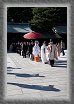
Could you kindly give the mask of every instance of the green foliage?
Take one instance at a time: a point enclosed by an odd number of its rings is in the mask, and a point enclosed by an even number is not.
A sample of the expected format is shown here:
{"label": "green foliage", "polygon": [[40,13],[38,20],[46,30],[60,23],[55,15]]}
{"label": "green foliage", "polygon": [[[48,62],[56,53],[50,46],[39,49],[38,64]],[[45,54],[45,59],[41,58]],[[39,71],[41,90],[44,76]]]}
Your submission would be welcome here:
{"label": "green foliage", "polygon": [[67,21],[67,8],[63,7],[41,7],[39,8],[35,8],[31,9],[34,11],[32,11],[33,15],[33,19],[29,22],[32,24],[32,28],[36,31],[36,30],[39,31],[37,30],[42,31],[51,31],[52,27],[58,24],[59,23],[66,23]]}
{"label": "green foliage", "polygon": [[10,22],[12,21],[17,22],[24,23],[22,22],[27,23],[29,23],[27,22],[31,23],[32,30],[42,32],[46,32],[51,31],[53,26],[60,24],[67,24],[67,8],[65,7],[8,7],[7,10],[7,21]]}

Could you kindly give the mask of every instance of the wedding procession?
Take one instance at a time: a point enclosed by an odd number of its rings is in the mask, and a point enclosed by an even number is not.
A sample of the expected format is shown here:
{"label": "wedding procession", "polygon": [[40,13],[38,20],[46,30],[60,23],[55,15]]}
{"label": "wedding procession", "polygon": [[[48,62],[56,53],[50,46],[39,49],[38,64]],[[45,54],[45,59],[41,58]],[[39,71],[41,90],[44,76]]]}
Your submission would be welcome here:
{"label": "wedding procession", "polygon": [[53,45],[53,40],[52,42],[50,38],[50,41],[47,46],[46,41],[43,42],[41,46],[40,46],[38,41],[32,42],[34,41],[29,42],[25,43],[27,42],[18,42],[17,45],[13,44],[10,45],[9,52],[16,52],[17,53],[26,58],[28,56],[26,56],[27,54],[32,61],[34,60],[36,62],[42,61],[44,64],[49,63],[52,67],[54,64],[54,59],[58,60],[58,57],[60,57],[60,54],[61,52],[63,57],[65,54],[64,49],[65,51],[65,46],[64,41],[63,43],[61,39],[61,42],[54,44]]}
{"label": "wedding procession", "polygon": [[67,60],[68,53],[67,38],[67,7],[7,7],[7,56],[6,54],[7,59],[6,80],[6,88],[5,86],[6,92],[6,98],[10,100],[11,99],[37,100],[62,99],[68,99],[69,97],[69,79],[68,81],[69,75],[69,70],[66,68],[68,67]]}

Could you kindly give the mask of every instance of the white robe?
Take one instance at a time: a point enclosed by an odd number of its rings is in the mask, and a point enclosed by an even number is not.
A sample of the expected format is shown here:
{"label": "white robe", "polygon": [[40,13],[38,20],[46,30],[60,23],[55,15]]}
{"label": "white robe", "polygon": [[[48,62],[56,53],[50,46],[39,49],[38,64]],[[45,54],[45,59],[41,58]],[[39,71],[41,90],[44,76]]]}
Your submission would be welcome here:
{"label": "white robe", "polygon": [[[41,58],[42,62],[46,62],[46,47],[47,46],[43,45],[41,47]],[[45,53],[44,51],[45,48]]]}
{"label": "white robe", "polygon": [[37,47],[36,44],[33,48],[33,55],[36,56],[34,55],[39,55],[40,53],[40,48],[37,44]]}
{"label": "white robe", "polygon": [[49,61],[49,55],[48,46],[46,46],[46,61]]}

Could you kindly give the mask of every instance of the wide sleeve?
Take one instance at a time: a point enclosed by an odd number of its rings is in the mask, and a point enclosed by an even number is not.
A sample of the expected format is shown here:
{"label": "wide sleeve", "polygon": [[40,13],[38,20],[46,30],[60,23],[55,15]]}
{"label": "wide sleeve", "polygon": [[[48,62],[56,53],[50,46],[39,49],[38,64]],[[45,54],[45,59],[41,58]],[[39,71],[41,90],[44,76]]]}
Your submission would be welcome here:
{"label": "wide sleeve", "polygon": [[33,54],[35,54],[35,47],[33,47]]}
{"label": "wide sleeve", "polygon": [[39,48],[38,46],[39,54],[41,51],[40,46]]}

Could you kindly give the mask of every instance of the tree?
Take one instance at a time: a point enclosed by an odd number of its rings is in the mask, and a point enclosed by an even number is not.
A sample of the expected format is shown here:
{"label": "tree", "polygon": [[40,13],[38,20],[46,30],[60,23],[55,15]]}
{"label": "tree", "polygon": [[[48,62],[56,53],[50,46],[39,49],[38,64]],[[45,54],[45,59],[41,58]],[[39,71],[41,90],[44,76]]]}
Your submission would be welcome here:
{"label": "tree", "polygon": [[34,7],[36,8],[32,8],[33,18],[33,20],[32,18],[30,22],[32,26],[32,28],[33,30],[38,31],[44,32],[45,31],[51,31],[53,26],[58,25],[56,24],[67,23],[67,8],[65,7],[38,7],[40,8]]}
{"label": "tree", "polygon": [[7,10],[7,22],[12,22],[10,21],[17,22],[22,23],[22,22],[26,23],[30,23],[31,25],[32,30],[42,32],[46,32],[51,31],[53,26],[61,24],[67,24],[67,7],[8,7]]}
{"label": "tree", "polygon": [[8,7],[7,10],[7,21],[10,22],[13,20],[15,22],[21,22],[19,23],[25,22],[26,23],[31,20],[32,16],[32,12],[31,8],[27,7]]}

